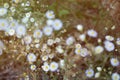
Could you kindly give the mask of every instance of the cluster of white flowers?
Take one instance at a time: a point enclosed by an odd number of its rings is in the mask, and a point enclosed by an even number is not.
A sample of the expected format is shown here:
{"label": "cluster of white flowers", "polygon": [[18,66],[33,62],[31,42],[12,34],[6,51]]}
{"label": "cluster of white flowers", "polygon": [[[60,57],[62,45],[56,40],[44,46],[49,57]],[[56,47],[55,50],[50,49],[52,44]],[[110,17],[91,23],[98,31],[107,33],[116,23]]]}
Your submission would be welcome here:
{"label": "cluster of white flowers", "polygon": [[57,62],[51,62],[50,65],[46,62],[45,61],[42,67],[43,70],[47,72],[50,71],[55,72],[53,71],[57,71],[59,66]]}

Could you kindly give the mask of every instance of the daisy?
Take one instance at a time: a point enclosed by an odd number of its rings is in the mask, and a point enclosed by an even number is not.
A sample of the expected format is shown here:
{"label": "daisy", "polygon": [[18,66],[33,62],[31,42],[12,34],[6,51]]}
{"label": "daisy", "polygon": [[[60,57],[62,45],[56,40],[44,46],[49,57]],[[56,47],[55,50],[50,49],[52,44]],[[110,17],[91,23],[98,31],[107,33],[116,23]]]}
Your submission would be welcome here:
{"label": "daisy", "polygon": [[81,34],[79,37],[79,38],[81,41],[85,41],[86,37],[86,35],[85,34]]}
{"label": "daisy", "polygon": [[16,20],[12,20],[14,21],[10,22],[9,28],[14,29],[16,29],[17,25],[18,27],[18,22]]}
{"label": "daisy", "polygon": [[47,26],[43,28],[43,33],[48,36],[50,36],[52,34],[53,30],[53,28],[49,26]]}
{"label": "daisy", "polygon": [[48,55],[44,55],[43,57],[42,55],[42,61],[47,61],[48,59]]}
{"label": "daisy", "polygon": [[33,65],[33,63],[30,67],[30,68],[33,72],[36,68],[36,65]]}
{"label": "daisy", "polygon": [[9,29],[8,32],[9,35],[12,36],[15,34],[15,30],[13,29]]}
{"label": "daisy", "polygon": [[67,38],[66,41],[67,46],[68,45],[72,45],[73,44],[75,40],[74,37],[71,36]]}
{"label": "daisy", "polygon": [[6,31],[8,27],[8,25],[9,25],[7,20],[3,19],[0,19],[0,30],[2,30]]}
{"label": "daisy", "polygon": [[108,35],[104,37],[106,38],[105,39],[109,41],[113,41],[114,39],[115,38],[109,35]]}
{"label": "daisy", "polygon": [[88,36],[93,37],[93,38],[97,37],[98,34],[95,30],[91,29],[87,31]]}
{"label": "daisy", "polygon": [[55,15],[53,11],[49,10],[50,11],[47,11],[45,15],[47,17],[45,18],[51,19],[55,18]]}
{"label": "daisy", "polygon": [[42,69],[46,72],[48,72],[50,69],[50,67],[47,62],[45,62],[42,67]]}
{"label": "daisy", "polygon": [[94,70],[90,68],[85,71],[86,76],[90,78],[94,76]]}
{"label": "daisy", "polygon": [[76,26],[77,30],[79,31],[83,31],[83,25],[80,24]]}
{"label": "daisy", "polygon": [[120,80],[120,75],[117,73],[113,73],[111,77],[112,79],[113,80]]}
{"label": "daisy", "polygon": [[22,25],[18,25],[16,28],[16,32],[17,36],[21,36],[20,37],[25,35],[26,33],[26,27]]}
{"label": "daisy", "polygon": [[106,41],[104,42],[105,48],[108,52],[109,50],[109,52],[114,50],[115,48],[114,44],[113,43],[109,41]]}
{"label": "daisy", "polygon": [[32,41],[32,37],[30,35],[26,35],[28,36],[25,36],[23,40],[24,40],[25,44],[27,44],[27,45],[31,43]]}
{"label": "daisy", "polygon": [[50,46],[54,44],[54,40],[52,39],[48,39],[47,42],[48,45]]}
{"label": "daisy", "polygon": [[50,65],[50,71],[54,72],[55,71],[58,69],[58,63],[54,62],[51,62]]}
{"label": "daisy", "polygon": [[103,52],[104,48],[101,46],[96,46],[94,50],[96,54],[99,54]]}
{"label": "daisy", "polygon": [[34,38],[38,38],[38,39],[42,37],[43,34],[41,30],[38,29],[34,31],[33,36]]}
{"label": "daisy", "polygon": [[55,19],[52,26],[54,29],[55,30],[60,30],[63,26],[63,24],[61,20],[59,19]]}
{"label": "daisy", "polygon": [[35,62],[37,58],[35,54],[33,53],[29,53],[27,56],[27,60],[30,62]]}
{"label": "daisy", "polygon": [[112,66],[119,66],[120,63],[118,59],[116,58],[112,58],[111,57],[110,62]]}
{"label": "daisy", "polygon": [[3,15],[7,14],[7,9],[5,8],[0,8],[0,16],[5,16]]}

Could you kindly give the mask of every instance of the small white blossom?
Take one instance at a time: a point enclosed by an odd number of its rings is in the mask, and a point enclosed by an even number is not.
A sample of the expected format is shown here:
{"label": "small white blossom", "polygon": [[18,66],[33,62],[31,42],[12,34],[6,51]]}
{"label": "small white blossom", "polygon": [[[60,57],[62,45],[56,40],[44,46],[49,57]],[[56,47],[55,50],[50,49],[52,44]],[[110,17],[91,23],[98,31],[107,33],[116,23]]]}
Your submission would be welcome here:
{"label": "small white blossom", "polygon": [[110,62],[112,66],[119,66],[120,63],[118,59],[116,58],[112,58],[111,57]]}
{"label": "small white blossom", "polygon": [[95,73],[95,78],[99,78],[100,76],[100,72],[96,72],[98,73]]}
{"label": "small white blossom", "polygon": [[2,30],[6,31],[8,29],[8,25],[9,25],[7,20],[3,19],[0,19],[0,30]]}
{"label": "small white blossom", "polygon": [[52,26],[54,29],[55,30],[60,30],[63,26],[63,24],[61,20],[57,19],[55,19]]}
{"label": "small white blossom", "polygon": [[62,60],[60,60],[60,66],[62,69],[65,65],[65,62],[62,58]]}
{"label": "small white blossom", "polygon": [[48,59],[48,55],[44,55],[43,57],[42,55],[42,61],[47,61]]}
{"label": "small white blossom", "polygon": [[102,68],[101,67],[97,67],[98,72],[99,71],[102,71]]}
{"label": "small white blossom", "polygon": [[34,39],[35,38],[39,38],[38,39],[42,37],[43,34],[41,30],[37,29],[39,30],[35,30],[33,34]]}
{"label": "small white blossom", "polygon": [[52,26],[52,25],[54,21],[50,19],[49,18],[46,22],[48,26]]}
{"label": "small white blossom", "polygon": [[30,67],[30,69],[34,71],[36,69],[36,65],[33,65],[33,63]]}
{"label": "small white blossom", "polygon": [[76,48],[75,50],[75,54],[77,54],[83,57],[86,57],[89,53],[87,49],[85,48]]}
{"label": "small white blossom", "polygon": [[47,62],[45,62],[42,67],[42,69],[46,72],[48,72],[50,69],[50,67]]}
{"label": "small white blossom", "polygon": [[9,28],[12,29],[16,29],[17,25],[18,27],[18,22],[16,20],[12,20],[10,23]]}
{"label": "small white blossom", "polygon": [[50,71],[52,71],[53,72],[57,70],[58,68],[59,67],[57,62],[51,62],[50,65]]}
{"label": "small white blossom", "polygon": [[53,29],[52,27],[48,26],[47,26],[43,28],[43,33],[48,36],[52,35]]}
{"label": "small white blossom", "polygon": [[8,32],[9,35],[12,36],[15,34],[15,30],[13,29],[9,29]]}
{"label": "small white blossom", "polygon": [[35,54],[33,53],[29,53],[27,56],[27,60],[30,62],[35,62],[37,58]]}
{"label": "small white blossom", "polygon": [[105,49],[101,46],[96,46],[94,50],[96,54],[99,54],[103,52],[104,50]]}
{"label": "small white blossom", "polygon": [[76,26],[77,30],[79,31],[83,31],[83,25],[80,24]]}
{"label": "small white blossom", "polygon": [[28,17],[23,17],[22,20],[23,23],[27,23],[29,19]]}
{"label": "small white blossom", "polygon": [[73,36],[71,36],[67,38],[66,41],[67,46],[68,45],[72,45],[74,43],[75,39]]}
{"label": "small white blossom", "polygon": [[28,36],[25,36],[23,40],[24,40],[25,44],[27,44],[27,45],[31,43],[32,41],[32,37],[30,35],[26,35]]}
{"label": "small white blossom", "polygon": [[62,46],[57,46],[56,49],[57,52],[61,54],[62,53],[65,51],[62,49]]}
{"label": "small white blossom", "polygon": [[88,36],[93,37],[93,38],[97,37],[98,34],[95,30],[91,29],[87,31]]}
{"label": "small white blossom", "polygon": [[3,15],[7,14],[7,9],[5,8],[0,8],[0,16],[5,16]]}
{"label": "small white blossom", "polygon": [[30,18],[30,21],[33,22],[36,20],[34,18]]}
{"label": "small white blossom", "polygon": [[49,10],[50,11],[47,11],[45,15],[48,19],[52,19],[55,18],[55,15],[53,11]]}
{"label": "small white blossom", "polygon": [[85,34],[81,34],[79,37],[79,38],[81,41],[85,41],[86,37],[86,35]]}
{"label": "small white blossom", "polygon": [[120,45],[120,38],[117,38],[116,43],[118,45]]}
{"label": "small white blossom", "polygon": [[16,27],[16,34],[19,36],[24,36],[26,33],[26,27],[22,25],[20,25]]}
{"label": "small white blossom", "polygon": [[114,44],[113,43],[109,41],[106,41],[104,42],[105,48],[108,52],[109,50],[109,52],[114,50],[115,48]]}
{"label": "small white blossom", "polygon": [[85,71],[86,76],[90,78],[94,76],[94,70],[90,68]]}
{"label": "small white blossom", "polygon": [[4,8],[9,8],[9,4],[7,3],[5,3],[4,6]]}
{"label": "small white blossom", "polygon": [[53,39],[49,39],[48,38],[47,43],[49,46],[53,45],[54,41]]}
{"label": "small white blossom", "polygon": [[112,79],[113,80],[120,80],[120,74],[116,73],[113,73],[111,77]]}
{"label": "small white blossom", "polygon": [[113,41],[114,39],[115,38],[109,35],[108,35],[104,37],[106,38],[105,39],[109,41]]}

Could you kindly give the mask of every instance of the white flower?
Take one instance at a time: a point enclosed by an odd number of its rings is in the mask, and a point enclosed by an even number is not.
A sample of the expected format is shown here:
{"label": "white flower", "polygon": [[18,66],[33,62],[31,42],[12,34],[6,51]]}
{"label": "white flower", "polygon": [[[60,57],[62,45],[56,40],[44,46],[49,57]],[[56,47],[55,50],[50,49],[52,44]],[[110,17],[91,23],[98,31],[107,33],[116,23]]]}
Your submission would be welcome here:
{"label": "white flower", "polygon": [[48,59],[48,55],[44,55],[43,57],[42,55],[42,61],[47,61]]}
{"label": "white flower", "polygon": [[24,17],[23,19],[22,17],[22,22],[25,23],[27,23],[29,19],[28,17]]}
{"label": "white flower", "polygon": [[85,41],[86,37],[86,35],[85,34],[81,34],[79,37],[79,38],[81,41]]}
{"label": "white flower", "polygon": [[61,20],[57,19],[55,19],[52,26],[54,29],[55,30],[60,30],[63,26],[63,24]]}
{"label": "white flower", "polygon": [[36,20],[34,18],[30,18],[30,21],[33,22]]}
{"label": "white flower", "polygon": [[101,67],[97,67],[97,69],[99,72],[103,70],[102,69]]}
{"label": "white flower", "polygon": [[105,48],[108,52],[109,50],[109,52],[114,50],[115,48],[114,44],[113,43],[109,41],[106,41],[104,42]]}
{"label": "white flower", "polygon": [[53,11],[49,10],[50,11],[47,11],[45,15],[48,19],[52,19],[55,18],[55,15]]}
{"label": "white flower", "polygon": [[9,8],[9,4],[7,3],[5,3],[4,6],[4,8]]}
{"label": "white flower", "polygon": [[83,57],[86,57],[89,53],[87,49],[85,48],[76,48],[75,51],[75,53]]}
{"label": "white flower", "polygon": [[95,78],[101,77],[100,76],[100,72],[96,72],[98,73],[95,73]]}
{"label": "white flower", "polygon": [[111,65],[114,66],[119,66],[119,64],[120,64],[118,59],[116,58],[111,58],[110,61]]}
{"label": "white flower", "polygon": [[48,72],[50,69],[50,65],[49,67],[48,63],[45,62],[43,66],[42,65],[42,69],[46,72]]}
{"label": "white flower", "polygon": [[32,37],[30,35],[26,35],[28,36],[25,36],[23,40],[24,40],[25,44],[27,44],[27,45],[31,43],[32,41]]}
{"label": "white flower", "polygon": [[94,50],[96,54],[99,54],[103,52],[104,48],[101,46],[96,46]]}
{"label": "white flower", "polygon": [[27,60],[30,62],[35,62],[37,58],[35,54],[31,53],[30,52],[27,56]]}
{"label": "white flower", "polygon": [[33,65],[33,63],[30,67],[30,69],[34,71],[36,69],[36,65]]}
{"label": "white flower", "polygon": [[28,19],[31,15],[31,12],[27,12],[29,13],[26,13],[26,17],[28,17]]}
{"label": "white flower", "polygon": [[41,30],[37,29],[39,30],[35,30],[33,34],[33,37],[36,38],[41,38],[43,34]]}
{"label": "white flower", "polygon": [[65,51],[62,49],[62,46],[57,46],[56,49],[57,52],[61,54],[62,53]]}
{"label": "white flower", "polygon": [[22,25],[20,25],[16,27],[16,32],[17,36],[24,36],[26,33],[26,27]]}
{"label": "white flower", "polygon": [[60,66],[62,69],[65,65],[65,62],[62,58],[62,60],[60,60]]}
{"label": "white flower", "polygon": [[116,44],[119,45],[120,45],[120,38],[117,38]]}
{"label": "white flower", "polygon": [[54,21],[50,19],[48,19],[46,23],[47,23],[48,26],[51,26],[52,25]]}
{"label": "white flower", "polygon": [[3,19],[0,19],[0,30],[2,30],[6,31],[8,29],[8,25],[9,25],[7,20]]}
{"label": "white flower", "polygon": [[8,32],[9,35],[12,36],[15,34],[15,30],[13,29],[9,29]]}
{"label": "white flower", "polygon": [[50,65],[50,71],[54,72],[55,71],[58,69],[58,63],[54,62],[51,62]]}
{"label": "white flower", "polygon": [[0,55],[2,55],[3,51],[0,47]]}
{"label": "white flower", "polygon": [[12,22],[10,22],[9,28],[14,29],[16,29],[17,25],[18,27],[18,22],[16,20],[12,20]]}
{"label": "white flower", "polygon": [[43,31],[45,35],[50,36],[52,34],[53,30],[53,28],[48,26],[47,26],[43,28]]}
{"label": "white flower", "polygon": [[76,26],[77,30],[79,31],[83,31],[83,25],[80,24]]}
{"label": "white flower", "polygon": [[53,39],[49,39],[48,38],[47,43],[49,46],[53,45],[54,41]]}
{"label": "white flower", "polygon": [[67,38],[66,41],[67,46],[68,45],[72,45],[73,44],[75,40],[74,37],[71,36]]}
{"label": "white flower", "polygon": [[15,12],[16,11],[15,7],[10,7],[11,12]]}
{"label": "white flower", "polygon": [[81,44],[77,43],[79,44],[75,44],[75,48],[81,48]]}
{"label": "white flower", "polygon": [[3,15],[7,14],[7,9],[5,8],[0,8],[0,16],[5,16]]}
{"label": "white flower", "polygon": [[88,36],[93,37],[93,38],[97,37],[98,34],[95,30],[91,29],[87,31]]}
{"label": "white flower", "polygon": [[113,73],[111,77],[112,79],[113,80],[120,80],[120,75],[117,73]]}
{"label": "white flower", "polygon": [[105,39],[109,41],[113,41],[114,39],[115,38],[109,35],[108,35],[104,37],[106,38]]}
{"label": "white flower", "polygon": [[94,76],[94,70],[89,68],[89,70],[88,68],[85,72],[86,76],[90,78]]}

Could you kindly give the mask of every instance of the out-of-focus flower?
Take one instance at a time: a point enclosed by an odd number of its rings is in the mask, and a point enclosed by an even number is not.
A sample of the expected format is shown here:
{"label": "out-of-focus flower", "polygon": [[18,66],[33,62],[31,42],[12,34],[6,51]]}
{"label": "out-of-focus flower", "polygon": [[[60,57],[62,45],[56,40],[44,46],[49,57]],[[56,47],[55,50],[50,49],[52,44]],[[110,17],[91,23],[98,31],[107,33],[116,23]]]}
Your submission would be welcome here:
{"label": "out-of-focus flower", "polygon": [[116,58],[111,58],[110,61],[111,65],[114,66],[118,66],[120,64],[118,59]]}
{"label": "out-of-focus flower", "polygon": [[27,23],[29,19],[29,17],[23,17],[22,20],[23,23]]}
{"label": "out-of-focus flower", "polygon": [[115,38],[109,35],[108,35],[104,37],[106,38],[105,39],[109,41],[113,41],[114,39]]}
{"label": "out-of-focus flower", "polygon": [[71,36],[67,38],[66,41],[67,46],[68,45],[72,45],[73,44],[75,40],[73,36]]}
{"label": "out-of-focus flower", "polygon": [[62,53],[65,51],[62,49],[62,46],[57,46],[56,49],[57,52],[61,54]]}
{"label": "out-of-focus flower", "polygon": [[52,26],[52,25],[54,21],[50,19],[49,18],[46,22],[48,26]]}
{"label": "out-of-focus flower", "polygon": [[62,69],[65,65],[65,62],[62,58],[60,61],[60,66]]}
{"label": "out-of-focus flower", "polygon": [[58,68],[59,67],[57,62],[51,62],[50,65],[50,71],[52,71],[53,72],[57,70]]}
{"label": "out-of-focus flower", "polygon": [[41,30],[38,29],[34,31],[33,36],[34,38],[38,38],[38,39],[42,37],[43,34]]}
{"label": "out-of-focus flower", "polygon": [[54,41],[53,39],[49,39],[48,38],[47,43],[49,46],[53,45]]}
{"label": "out-of-focus flower", "polygon": [[116,43],[118,45],[120,45],[120,38],[117,38]]}
{"label": "out-of-focus flower", "polygon": [[90,78],[94,76],[94,70],[90,68],[85,71],[86,76]]}
{"label": "out-of-focus flower", "polygon": [[100,72],[96,72],[98,73],[95,73],[95,78],[101,77],[100,76]]}
{"label": "out-of-focus flower", "polygon": [[6,31],[8,29],[8,25],[9,25],[7,20],[3,19],[0,19],[0,30],[2,30]]}
{"label": "out-of-focus flower", "polygon": [[30,35],[26,35],[28,36],[25,36],[23,40],[24,40],[25,44],[27,44],[27,45],[31,43],[32,41],[32,37]]}
{"label": "out-of-focus flower", "polygon": [[48,72],[50,69],[50,67],[47,62],[45,62],[42,67],[42,69],[46,72]]}
{"label": "out-of-focus flower", "polygon": [[33,53],[29,53],[27,56],[27,60],[30,62],[35,62],[37,58],[35,54]]}
{"label": "out-of-focus flower", "polygon": [[76,48],[75,51],[75,53],[83,57],[86,57],[89,53],[87,49],[85,48]]}
{"label": "out-of-focus flower", "polygon": [[48,19],[52,19],[55,18],[55,15],[53,11],[49,10],[50,11],[47,11],[45,15]]}
{"label": "out-of-focus flower", "polygon": [[80,24],[76,26],[77,30],[79,31],[83,31],[83,25]]}
{"label": "out-of-focus flower", "polygon": [[12,36],[15,34],[15,30],[13,29],[9,29],[8,32],[9,35]]}
{"label": "out-of-focus flower", "polygon": [[43,57],[42,55],[42,61],[47,61],[48,59],[48,55],[44,55]]}
{"label": "out-of-focus flower", "polygon": [[114,50],[115,48],[114,44],[113,43],[109,41],[106,41],[104,42],[105,48],[108,52],[109,50],[109,52]]}
{"label": "out-of-focus flower", "polygon": [[43,28],[43,33],[48,36],[50,36],[52,34],[53,30],[53,28],[49,26],[47,26]]}
{"label": "out-of-focus flower", "polygon": [[17,36],[24,36],[26,33],[26,27],[22,25],[18,25],[16,28],[16,32]]}
{"label": "out-of-focus flower", "polygon": [[120,75],[117,73],[113,73],[111,77],[112,79],[113,80],[120,80]]}
{"label": "out-of-focus flower", "polygon": [[9,28],[12,29],[16,29],[17,25],[18,27],[18,22],[16,20],[12,20],[10,23]]}
{"label": "out-of-focus flower", "polygon": [[9,8],[9,4],[7,3],[5,3],[4,6],[4,8]]}
{"label": "out-of-focus flower", "polygon": [[103,52],[104,50],[105,49],[101,46],[96,46],[94,50],[96,54],[99,54]]}
{"label": "out-of-focus flower", "polygon": [[91,29],[87,31],[88,36],[93,37],[93,38],[97,37],[98,34],[95,30]]}
{"label": "out-of-focus flower", "polygon": [[7,9],[5,8],[0,8],[0,16],[5,16],[3,15],[7,14]]}
{"label": "out-of-focus flower", "polygon": [[55,19],[52,26],[54,29],[55,30],[60,30],[62,28],[63,24],[61,20],[59,19]]}
{"label": "out-of-focus flower", "polygon": [[86,35],[85,34],[81,34],[79,37],[79,38],[81,41],[85,41],[86,37]]}
{"label": "out-of-focus flower", "polygon": [[30,67],[30,69],[34,71],[35,69],[36,71],[36,65],[33,65],[33,63]]}

